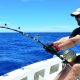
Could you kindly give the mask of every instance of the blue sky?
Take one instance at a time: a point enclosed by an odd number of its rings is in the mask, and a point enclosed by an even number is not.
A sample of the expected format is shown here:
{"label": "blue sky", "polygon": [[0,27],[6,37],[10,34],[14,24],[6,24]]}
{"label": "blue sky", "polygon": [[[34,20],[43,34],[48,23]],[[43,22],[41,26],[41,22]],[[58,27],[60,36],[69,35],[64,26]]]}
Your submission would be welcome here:
{"label": "blue sky", "polygon": [[[0,0],[0,25],[4,25],[4,23],[7,23],[9,27],[14,28],[18,29],[16,28],[20,26],[21,26],[21,30],[28,32],[70,32],[75,28],[77,27],[77,24],[74,18],[70,16],[70,13],[75,11],[76,9],[80,7],[80,0]],[[4,30],[7,31],[9,30]]]}

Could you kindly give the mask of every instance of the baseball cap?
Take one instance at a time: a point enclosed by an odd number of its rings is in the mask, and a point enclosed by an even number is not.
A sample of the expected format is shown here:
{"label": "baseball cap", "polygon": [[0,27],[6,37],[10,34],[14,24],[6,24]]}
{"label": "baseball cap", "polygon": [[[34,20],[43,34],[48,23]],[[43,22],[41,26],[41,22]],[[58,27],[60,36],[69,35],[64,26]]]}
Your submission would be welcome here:
{"label": "baseball cap", "polygon": [[77,9],[76,10],[76,11],[72,13],[71,12],[71,16],[75,16],[80,15],[80,8],[79,8]]}

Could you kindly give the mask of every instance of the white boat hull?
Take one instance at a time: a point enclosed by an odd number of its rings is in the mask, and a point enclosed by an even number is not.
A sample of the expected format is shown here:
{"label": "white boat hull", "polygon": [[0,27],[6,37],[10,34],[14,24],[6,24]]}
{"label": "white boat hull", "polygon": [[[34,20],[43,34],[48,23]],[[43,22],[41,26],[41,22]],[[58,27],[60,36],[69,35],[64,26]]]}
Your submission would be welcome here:
{"label": "white boat hull", "polygon": [[62,70],[62,64],[60,59],[55,57],[56,58],[53,58],[39,62],[26,66],[11,72],[4,75],[0,77],[0,80],[53,80],[58,73]]}

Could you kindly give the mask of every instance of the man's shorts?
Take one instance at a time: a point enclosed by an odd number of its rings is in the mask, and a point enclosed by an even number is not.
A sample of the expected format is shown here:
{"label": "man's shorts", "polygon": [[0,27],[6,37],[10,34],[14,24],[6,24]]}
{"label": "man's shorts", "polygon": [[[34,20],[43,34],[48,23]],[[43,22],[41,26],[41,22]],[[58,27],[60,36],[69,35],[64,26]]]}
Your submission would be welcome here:
{"label": "man's shorts", "polygon": [[74,63],[80,63],[80,55],[78,55],[75,60]]}

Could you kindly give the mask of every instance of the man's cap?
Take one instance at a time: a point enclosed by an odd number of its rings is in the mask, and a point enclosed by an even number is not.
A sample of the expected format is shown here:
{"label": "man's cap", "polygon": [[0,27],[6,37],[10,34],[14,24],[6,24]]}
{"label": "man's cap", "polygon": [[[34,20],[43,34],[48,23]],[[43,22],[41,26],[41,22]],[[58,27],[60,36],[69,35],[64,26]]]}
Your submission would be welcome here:
{"label": "man's cap", "polygon": [[75,16],[80,15],[80,8],[78,8],[75,12],[71,13],[71,16]]}

